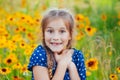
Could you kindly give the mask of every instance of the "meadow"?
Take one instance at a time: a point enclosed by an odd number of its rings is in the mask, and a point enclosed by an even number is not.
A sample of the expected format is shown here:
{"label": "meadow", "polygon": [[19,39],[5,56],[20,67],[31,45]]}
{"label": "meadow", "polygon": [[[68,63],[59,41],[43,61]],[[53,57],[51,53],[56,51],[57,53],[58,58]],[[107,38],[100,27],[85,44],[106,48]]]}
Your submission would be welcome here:
{"label": "meadow", "polygon": [[67,9],[72,13],[75,20],[76,25],[75,26],[74,45],[77,49],[82,50],[85,60],[87,80],[120,80],[120,0],[88,0],[0,0],[0,80],[31,80],[31,72],[27,70],[27,66],[29,62],[29,59],[33,51],[37,45],[41,43],[41,31],[40,22],[42,18],[42,16],[47,9],[54,8],[63,8]]}

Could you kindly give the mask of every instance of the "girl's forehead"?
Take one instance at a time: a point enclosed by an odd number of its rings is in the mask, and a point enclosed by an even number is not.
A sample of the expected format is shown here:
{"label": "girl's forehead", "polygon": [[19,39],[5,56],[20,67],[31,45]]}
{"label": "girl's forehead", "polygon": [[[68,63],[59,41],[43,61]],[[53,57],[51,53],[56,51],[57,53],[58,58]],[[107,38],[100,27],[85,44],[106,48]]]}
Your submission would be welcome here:
{"label": "girl's forehead", "polygon": [[46,27],[49,28],[66,28],[68,26],[64,23],[66,22],[62,19],[56,19],[52,20],[48,23]]}

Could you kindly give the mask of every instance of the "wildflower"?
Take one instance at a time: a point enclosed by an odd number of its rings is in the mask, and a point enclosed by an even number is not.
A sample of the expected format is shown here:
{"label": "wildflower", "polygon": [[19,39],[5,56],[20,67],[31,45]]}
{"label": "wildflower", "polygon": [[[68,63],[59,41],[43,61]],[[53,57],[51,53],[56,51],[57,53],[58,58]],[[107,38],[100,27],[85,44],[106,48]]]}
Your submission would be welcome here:
{"label": "wildflower", "polygon": [[77,14],[75,17],[75,19],[78,21],[82,21],[80,22],[84,21],[84,16],[81,14]]}
{"label": "wildflower", "polygon": [[91,74],[91,72],[90,71],[86,71],[86,76],[90,76]]}
{"label": "wildflower", "polygon": [[112,51],[109,51],[108,55],[109,53],[110,57],[112,55]]}
{"label": "wildflower", "polygon": [[118,24],[120,27],[120,21],[119,19]]}
{"label": "wildflower", "polygon": [[103,21],[106,21],[107,17],[104,13],[103,15],[102,13],[101,18]]}
{"label": "wildflower", "polygon": [[96,28],[93,28],[89,26],[86,26],[85,30],[88,35],[89,36],[93,36],[95,34],[96,30]]}
{"label": "wildflower", "polygon": [[117,67],[117,72],[120,73],[120,67]]}
{"label": "wildflower", "polygon": [[23,7],[23,9],[26,5],[26,0],[21,0],[21,7]]}
{"label": "wildflower", "polygon": [[10,65],[17,62],[17,58],[16,58],[15,54],[11,53],[4,59],[4,63],[7,65]]}
{"label": "wildflower", "polygon": [[86,61],[86,66],[89,70],[93,71],[98,69],[98,62],[96,58],[92,58]]}
{"label": "wildflower", "polygon": [[7,43],[7,47],[11,52],[16,50],[17,46],[16,45],[12,40],[8,40]]}
{"label": "wildflower", "polygon": [[110,80],[118,80],[118,76],[115,74],[110,74],[109,78],[110,76]]}
{"label": "wildflower", "polygon": [[13,69],[20,69],[22,67],[21,63],[17,62],[19,63],[17,63],[13,65]]}
{"label": "wildflower", "polygon": [[82,32],[78,33],[75,39],[78,40],[79,40],[85,35],[83,34],[85,33]]}
{"label": "wildflower", "polygon": [[21,73],[28,72],[27,65],[28,64],[25,64],[22,66],[21,67],[20,71]]}
{"label": "wildflower", "polygon": [[0,68],[0,74],[5,75],[9,74],[11,72],[10,68],[4,67],[5,68]]}
{"label": "wildflower", "polygon": [[20,48],[24,48],[25,50],[27,43],[23,41],[22,41],[19,43],[20,47]]}
{"label": "wildflower", "polygon": [[78,24],[77,27],[79,29],[84,28],[84,24],[82,23],[80,24]]}
{"label": "wildflower", "polygon": [[85,21],[86,25],[90,25],[90,21],[88,17],[85,17]]}
{"label": "wildflower", "polygon": [[16,76],[11,77],[14,79],[12,80],[25,80],[23,78]]}
{"label": "wildflower", "polygon": [[6,43],[7,41],[5,36],[0,36],[0,48],[2,48],[6,47]]}

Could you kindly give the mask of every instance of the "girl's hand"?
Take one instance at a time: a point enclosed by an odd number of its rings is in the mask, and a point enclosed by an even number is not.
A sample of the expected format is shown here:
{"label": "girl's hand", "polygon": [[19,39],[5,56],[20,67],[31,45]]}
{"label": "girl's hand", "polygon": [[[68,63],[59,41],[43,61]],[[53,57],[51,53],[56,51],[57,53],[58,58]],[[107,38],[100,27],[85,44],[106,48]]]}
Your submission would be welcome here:
{"label": "girl's hand", "polygon": [[56,60],[58,64],[61,63],[59,64],[63,64],[67,66],[68,68],[68,66],[72,60],[72,55],[74,51],[73,49],[67,49],[65,50],[60,54],[56,53],[54,53],[54,55]]}

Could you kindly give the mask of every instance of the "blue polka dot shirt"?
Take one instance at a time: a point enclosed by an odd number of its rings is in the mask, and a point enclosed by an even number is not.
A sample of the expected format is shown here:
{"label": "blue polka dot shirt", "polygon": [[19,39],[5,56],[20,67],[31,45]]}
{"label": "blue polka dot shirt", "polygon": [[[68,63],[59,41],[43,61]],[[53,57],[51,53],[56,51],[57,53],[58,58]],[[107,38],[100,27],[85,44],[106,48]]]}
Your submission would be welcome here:
{"label": "blue polka dot shirt", "polygon": [[[41,46],[43,45],[38,45],[38,46],[34,51],[30,58],[30,61],[28,65],[28,70],[32,71],[32,67],[35,66],[40,66],[47,67],[47,57],[45,49]],[[86,80],[86,70],[84,62],[84,58],[82,52],[78,50],[74,49],[74,52],[72,56],[72,60],[76,66],[77,68],[78,73],[81,79],[82,80]],[[64,77],[64,80],[70,80],[70,77],[69,72],[67,69]],[[57,65],[55,65],[52,70],[53,75],[54,75],[56,68]],[[34,80],[33,71],[32,73],[32,80]],[[42,72],[41,73],[42,75]]]}

